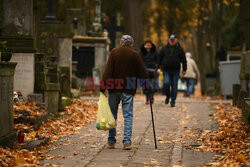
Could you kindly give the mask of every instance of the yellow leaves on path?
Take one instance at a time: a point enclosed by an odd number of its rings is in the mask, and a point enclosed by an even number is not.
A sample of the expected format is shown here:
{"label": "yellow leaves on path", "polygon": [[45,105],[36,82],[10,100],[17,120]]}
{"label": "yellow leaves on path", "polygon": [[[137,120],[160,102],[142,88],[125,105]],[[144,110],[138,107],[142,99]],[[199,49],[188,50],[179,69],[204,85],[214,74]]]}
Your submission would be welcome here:
{"label": "yellow leaves on path", "polygon": [[39,157],[37,152],[31,152],[27,150],[11,150],[8,148],[6,149],[0,148],[0,166],[35,166],[38,164],[39,164],[40,157]]}
{"label": "yellow leaves on path", "polygon": [[210,165],[217,166],[250,166],[250,140],[249,134],[250,126],[245,125],[242,121],[241,114],[241,110],[237,108],[230,105],[223,105],[221,104],[216,106],[217,112],[215,118],[218,123],[220,127],[217,131],[203,131],[201,138],[200,138],[205,144],[197,148],[202,151],[214,152],[219,153],[226,154],[223,156],[215,157],[216,162],[215,162]]}

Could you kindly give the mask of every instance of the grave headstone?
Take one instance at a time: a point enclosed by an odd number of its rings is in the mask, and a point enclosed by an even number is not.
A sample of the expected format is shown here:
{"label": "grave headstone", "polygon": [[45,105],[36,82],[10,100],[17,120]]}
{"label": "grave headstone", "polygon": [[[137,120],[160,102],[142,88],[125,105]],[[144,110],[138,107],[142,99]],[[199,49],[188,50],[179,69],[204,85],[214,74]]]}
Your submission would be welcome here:
{"label": "grave headstone", "polygon": [[35,57],[35,92],[38,93],[42,93],[45,89],[46,91],[46,76],[47,72],[45,60],[45,55],[43,54],[36,54]]}
{"label": "grave headstone", "polygon": [[47,83],[46,90],[44,93],[45,99],[45,107],[47,112],[51,114],[56,114],[58,112],[59,108],[59,95],[60,87],[59,83]]}
{"label": "grave headstone", "polygon": [[[92,76],[92,69],[94,68],[99,68],[101,75],[104,71],[105,67],[108,57],[109,49],[109,42],[108,38],[104,37],[76,37],[74,38],[73,39],[73,61],[78,61],[77,70],[77,77],[83,78],[87,76]],[[83,69],[82,71],[78,68],[82,68],[81,60],[83,62],[87,59],[91,59],[86,62],[88,62],[87,66],[89,66],[88,71],[88,73],[84,73]]]}
{"label": "grave headstone", "polygon": [[249,59],[250,55],[250,51],[247,52],[243,53],[242,52],[241,61],[241,68],[239,77],[241,82],[241,90],[249,92],[248,91],[248,87],[250,72],[250,57]]}
{"label": "grave headstone", "polygon": [[109,48],[109,41],[107,37],[76,37],[74,38],[73,39],[73,61],[77,61],[78,62],[76,75],[78,78],[78,82],[80,87],[85,87],[86,85],[85,78],[88,77],[92,77],[93,75],[93,68],[99,69],[101,74],[102,75],[104,71],[106,63],[108,58]]}
{"label": "grave headstone", "polygon": [[58,48],[59,52],[58,66],[63,68],[65,67],[69,68],[69,73],[70,77],[68,79],[70,80],[66,82],[69,82],[69,86],[71,86],[72,70],[72,38],[60,38],[58,39],[59,47],[58,45],[59,49]]}
{"label": "grave headstone", "polygon": [[15,70],[14,81],[14,89],[15,91],[19,91],[22,93],[24,100],[27,100],[28,95],[34,93],[35,74],[35,58],[34,54],[26,53],[13,53],[11,60],[11,62],[17,62],[16,71]]}
{"label": "grave headstone", "polygon": [[52,57],[52,55],[49,60],[47,68],[48,70],[46,74],[46,88],[44,94],[45,103],[45,107],[48,113],[52,114],[56,114],[59,110],[60,98],[60,79],[57,62],[56,61],[56,57]]}
{"label": "grave headstone", "polygon": [[248,51],[243,53],[242,52],[241,59],[241,68],[239,76],[240,80],[240,85],[241,87],[238,99],[237,106],[238,107],[243,109],[242,112],[242,116],[244,121],[249,124],[250,113],[249,108],[249,100],[247,101],[244,99],[249,99],[250,95],[250,51]]}
{"label": "grave headstone", "polygon": [[1,3],[3,3],[3,14],[2,31],[2,35],[0,38],[0,40],[6,40],[7,42],[8,49],[12,51],[12,55],[11,62],[16,62],[18,63],[15,74],[14,79],[14,90],[18,90],[22,93],[25,100],[27,100],[28,94],[32,94],[34,91],[34,55],[35,51],[34,44],[34,39],[32,38],[33,32],[33,0],[22,0],[18,1],[12,0],[5,0]]}
{"label": "grave headstone", "polygon": [[30,36],[32,32],[32,16],[33,0],[17,0],[19,1],[13,0],[4,0],[3,3],[3,30],[2,35],[5,36],[20,36],[18,35]]}
{"label": "grave headstone", "polygon": [[14,133],[14,129],[13,108],[13,81],[14,77],[15,69],[17,63],[0,62],[0,111],[0,145],[8,145],[12,143],[15,139],[16,134]]}

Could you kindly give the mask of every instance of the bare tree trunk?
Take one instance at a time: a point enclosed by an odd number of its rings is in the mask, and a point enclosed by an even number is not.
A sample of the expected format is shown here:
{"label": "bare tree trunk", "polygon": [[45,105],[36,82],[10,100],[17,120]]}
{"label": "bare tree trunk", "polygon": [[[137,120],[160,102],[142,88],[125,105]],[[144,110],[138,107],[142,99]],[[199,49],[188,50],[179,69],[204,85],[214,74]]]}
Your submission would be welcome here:
{"label": "bare tree trunk", "polygon": [[249,22],[250,18],[250,11],[249,9],[250,5],[250,1],[248,0],[240,0],[240,18],[242,35],[243,39],[242,40],[243,50],[249,50],[250,48],[250,30],[249,32],[250,24]]}
{"label": "bare tree trunk", "polygon": [[202,19],[204,18],[204,14],[202,10],[203,7],[204,9],[204,2],[203,0],[199,0],[199,15],[198,19],[197,36],[197,47],[198,55],[197,53],[198,61],[198,65],[200,72],[200,78],[202,94],[205,94],[206,86],[206,74],[205,57],[205,50],[204,45],[205,45],[203,32],[204,26]]}
{"label": "bare tree trunk", "polygon": [[143,42],[143,21],[141,8],[141,4],[142,0],[123,0],[123,11],[125,26],[125,33],[132,36],[134,39],[135,40],[134,47],[138,51],[140,46]]}

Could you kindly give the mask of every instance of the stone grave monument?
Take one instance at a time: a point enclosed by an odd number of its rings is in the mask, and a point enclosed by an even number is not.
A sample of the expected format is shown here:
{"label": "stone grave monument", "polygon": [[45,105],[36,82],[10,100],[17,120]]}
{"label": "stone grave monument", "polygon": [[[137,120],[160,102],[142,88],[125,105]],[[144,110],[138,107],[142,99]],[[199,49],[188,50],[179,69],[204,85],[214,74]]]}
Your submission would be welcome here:
{"label": "stone grave monument", "polygon": [[32,38],[33,30],[33,0],[17,0],[19,1],[11,0],[4,0],[0,2],[3,6],[3,12],[2,35],[0,38],[0,40],[6,40],[8,48],[12,51],[12,55],[11,62],[17,62],[16,70],[14,78],[14,89],[21,92],[25,100],[27,100],[27,96],[34,93],[34,80],[35,72],[34,67],[35,59],[34,55],[35,51],[34,46],[34,39]]}
{"label": "stone grave monument", "polygon": [[77,61],[77,68],[76,75],[78,78],[78,82],[80,85],[80,87],[84,87],[85,83],[85,78],[88,77],[93,77],[93,72],[92,74],[93,69],[99,69],[101,75],[103,74],[108,57],[109,51],[109,39],[106,37],[82,37],[78,36],[73,39],[73,61]]}
{"label": "stone grave monument", "polygon": [[13,84],[15,69],[17,63],[10,62],[0,62],[0,110],[0,145],[11,145],[12,142],[16,139],[16,135],[14,131],[14,125],[13,127],[14,122],[13,115]]}
{"label": "stone grave monument", "polygon": [[249,101],[250,93],[250,51],[249,51],[242,53],[241,62],[241,70],[240,74],[241,88],[238,97],[238,101],[237,103],[238,107],[242,108],[243,120],[248,124],[250,124],[250,99]]}

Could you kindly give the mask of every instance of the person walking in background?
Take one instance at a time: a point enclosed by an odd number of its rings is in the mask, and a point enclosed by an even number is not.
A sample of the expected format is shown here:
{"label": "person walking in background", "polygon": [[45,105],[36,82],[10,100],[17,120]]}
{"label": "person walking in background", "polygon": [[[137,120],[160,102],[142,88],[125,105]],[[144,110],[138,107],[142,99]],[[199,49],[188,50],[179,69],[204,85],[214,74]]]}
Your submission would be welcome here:
{"label": "person walking in background", "polygon": [[186,54],[187,64],[187,68],[186,75],[182,78],[186,81],[187,85],[187,89],[186,96],[188,97],[192,94],[194,93],[194,87],[196,78],[198,80],[200,76],[200,74],[197,66],[195,61],[192,58],[192,57],[191,53],[187,52]]}
{"label": "person walking in background", "polygon": [[[151,40],[146,40],[142,45],[140,49],[140,54],[142,57],[144,64],[145,67],[149,75],[150,80],[151,79],[155,79],[156,81],[157,73],[157,55],[158,57],[156,47],[152,42]],[[146,96],[146,104],[149,104],[150,100],[148,99],[151,98],[151,101],[153,104],[154,100],[154,90],[151,90],[151,92],[149,96],[148,95],[145,89],[144,88],[143,92]]]}
{"label": "person walking in background", "polygon": [[[142,59],[138,52],[132,49],[134,42],[133,38],[128,35],[123,35],[120,41],[121,47],[113,49],[111,52],[102,77],[102,81],[105,83],[105,87],[100,89],[101,92],[105,92],[105,88],[108,87],[109,85],[109,81],[117,79],[125,82],[122,83],[116,82],[113,88],[108,89],[109,93],[108,99],[111,111],[116,121],[117,117],[118,107],[121,100],[122,103],[122,108],[124,120],[124,134],[123,143],[124,145],[123,150],[130,150],[131,148],[132,127],[133,123],[133,102],[134,96],[136,92],[136,87],[132,88],[128,88],[127,85],[126,79],[135,77],[137,79],[148,79],[148,75],[144,67]],[[108,149],[114,149],[116,141],[116,129],[109,130],[108,145]]]}
{"label": "person walking in background", "polygon": [[[178,41],[177,37],[174,35],[170,35],[168,44],[164,46],[161,50],[159,54],[159,59],[158,66],[163,70],[164,78],[163,92],[166,96],[165,104],[168,104],[171,96],[171,107],[175,107],[175,103],[177,95],[177,88],[180,71],[181,63],[183,67],[182,75],[184,76],[186,73],[187,68],[187,64],[184,50],[183,50]],[[171,90],[170,92],[170,88],[171,86]]]}

